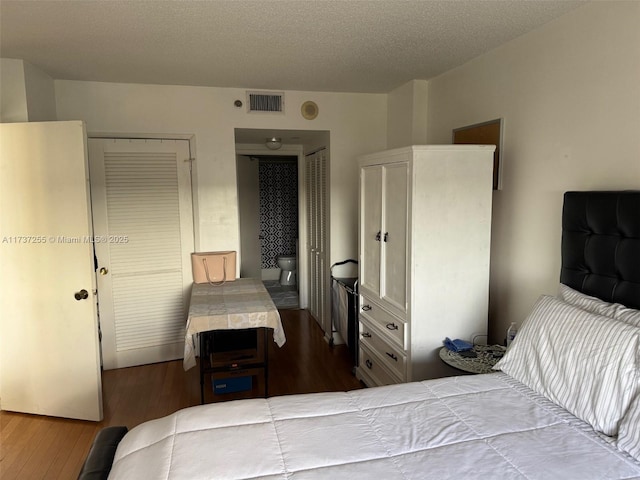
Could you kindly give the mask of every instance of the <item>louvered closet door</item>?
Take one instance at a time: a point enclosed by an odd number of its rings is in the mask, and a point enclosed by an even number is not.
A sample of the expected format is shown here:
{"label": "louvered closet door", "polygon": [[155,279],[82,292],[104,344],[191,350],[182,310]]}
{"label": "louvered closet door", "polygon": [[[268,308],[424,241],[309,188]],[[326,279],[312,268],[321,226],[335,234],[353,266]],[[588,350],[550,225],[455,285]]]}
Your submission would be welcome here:
{"label": "louvered closet door", "polygon": [[325,151],[322,150],[316,153],[317,175],[316,206],[316,222],[317,226],[316,233],[316,264],[315,275],[317,279],[318,289],[318,320],[324,332],[330,332],[331,328],[329,314],[331,309],[327,309],[328,289],[328,285],[326,271],[326,254],[327,250],[326,246],[327,236],[326,228],[327,222],[327,195],[326,188],[327,184],[326,173],[326,162]]}
{"label": "louvered closet door", "polygon": [[184,331],[191,279],[190,254],[193,250],[193,227],[189,143],[185,140],[133,140],[89,139],[89,152],[97,266],[99,312],[102,334],[103,363],[105,370],[182,358],[184,349]]}
{"label": "louvered closet door", "polygon": [[307,236],[308,268],[309,276],[308,280],[309,296],[309,310],[311,314],[315,316],[317,296],[315,281],[313,273],[314,271],[315,248],[314,235],[315,225],[313,220],[315,209],[314,192],[315,178],[314,157],[310,155],[305,157],[305,195],[307,226]]}
{"label": "louvered closet door", "polygon": [[308,227],[309,277],[310,300],[309,305],[309,310],[324,331],[328,329],[326,314],[326,305],[328,297],[327,288],[327,277],[325,272],[326,264],[326,236],[327,213],[326,190],[326,160],[325,151],[322,150],[306,157],[306,195]]}

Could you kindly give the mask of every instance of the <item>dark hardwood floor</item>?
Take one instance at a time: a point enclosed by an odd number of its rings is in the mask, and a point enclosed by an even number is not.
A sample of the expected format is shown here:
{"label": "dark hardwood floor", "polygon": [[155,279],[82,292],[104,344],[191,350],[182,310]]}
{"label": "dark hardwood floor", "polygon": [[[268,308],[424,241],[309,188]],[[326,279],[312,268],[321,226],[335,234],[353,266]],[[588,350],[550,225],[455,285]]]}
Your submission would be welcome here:
{"label": "dark hardwood floor", "polygon": [[[130,429],[145,421],[170,414],[182,408],[200,404],[200,391],[198,367],[184,372],[181,360],[103,372],[104,421],[96,423],[0,411],[0,476],[3,480],[16,479],[76,479],[96,433],[105,426],[125,425]],[[269,375],[268,382],[269,396],[303,393],[351,390],[364,387],[352,374],[352,369],[346,345],[330,347],[324,339],[322,331],[306,310],[280,310],[287,341],[280,349],[272,342],[269,332]]]}

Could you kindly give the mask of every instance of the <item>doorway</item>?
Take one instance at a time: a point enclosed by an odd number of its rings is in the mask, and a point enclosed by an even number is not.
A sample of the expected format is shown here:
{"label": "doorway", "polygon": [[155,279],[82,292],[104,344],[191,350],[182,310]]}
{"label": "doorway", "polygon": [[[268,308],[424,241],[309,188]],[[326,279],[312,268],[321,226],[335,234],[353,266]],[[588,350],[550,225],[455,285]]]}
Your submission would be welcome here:
{"label": "doorway", "polygon": [[184,320],[188,306],[191,282],[190,254],[194,248],[190,142],[184,139],[136,139],[90,138],[88,142],[94,231],[96,239],[105,239],[94,243],[96,266],[104,370],[165,361],[181,358],[184,352]]}
{"label": "doorway", "polygon": [[[237,162],[239,207],[242,257],[240,271],[242,277],[254,277],[262,279],[278,308],[299,308],[297,270],[299,232],[298,177],[298,156],[283,155],[237,155]],[[292,268],[283,272],[281,268],[286,262]]]}
{"label": "doorway", "polygon": [[[309,181],[305,157],[318,151],[324,149],[328,165],[329,145],[330,135],[328,131],[314,130],[278,130],[256,129],[235,129],[235,137],[237,158],[244,156],[248,159],[238,161],[238,187],[239,207],[242,211],[244,202],[259,202],[257,181],[247,183],[242,169],[251,164],[247,157],[272,156],[297,156],[298,227],[297,264],[296,269],[300,308],[307,309],[313,294],[316,299],[321,292],[311,292],[310,272],[309,217],[310,213],[307,195],[308,181]],[[240,255],[241,273],[247,255],[256,255],[260,250],[258,225],[259,220],[257,216],[252,220],[243,222],[243,215],[240,215]],[[265,140],[275,136],[281,139],[282,145],[277,151],[269,150],[265,144]],[[326,319],[317,319],[321,326],[330,325],[330,321]],[[316,284],[315,289],[329,289],[329,285]],[[327,210],[326,224],[328,229],[330,223]],[[253,276],[262,274],[262,270],[253,272]],[[327,290],[323,298],[330,298]]]}

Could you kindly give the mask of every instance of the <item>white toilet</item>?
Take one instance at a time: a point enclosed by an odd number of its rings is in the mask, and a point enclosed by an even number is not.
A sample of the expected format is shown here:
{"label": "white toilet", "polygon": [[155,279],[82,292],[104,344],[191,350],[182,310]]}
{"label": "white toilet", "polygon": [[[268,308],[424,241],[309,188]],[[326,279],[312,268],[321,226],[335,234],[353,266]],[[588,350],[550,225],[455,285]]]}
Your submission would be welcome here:
{"label": "white toilet", "polygon": [[291,286],[296,285],[296,255],[284,255],[277,257],[277,264],[281,271],[280,275],[279,280],[280,285],[285,286]]}

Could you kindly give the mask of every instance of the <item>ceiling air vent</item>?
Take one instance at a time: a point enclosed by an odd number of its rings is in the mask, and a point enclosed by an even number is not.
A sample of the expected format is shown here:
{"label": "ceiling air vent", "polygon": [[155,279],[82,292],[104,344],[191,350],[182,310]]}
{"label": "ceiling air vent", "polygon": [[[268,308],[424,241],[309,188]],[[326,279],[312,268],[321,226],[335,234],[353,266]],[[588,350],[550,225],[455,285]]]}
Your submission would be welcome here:
{"label": "ceiling air vent", "polygon": [[282,113],[284,110],[284,93],[280,92],[247,92],[247,101],[249,112],[278,112]]}

